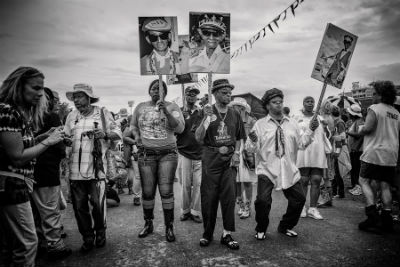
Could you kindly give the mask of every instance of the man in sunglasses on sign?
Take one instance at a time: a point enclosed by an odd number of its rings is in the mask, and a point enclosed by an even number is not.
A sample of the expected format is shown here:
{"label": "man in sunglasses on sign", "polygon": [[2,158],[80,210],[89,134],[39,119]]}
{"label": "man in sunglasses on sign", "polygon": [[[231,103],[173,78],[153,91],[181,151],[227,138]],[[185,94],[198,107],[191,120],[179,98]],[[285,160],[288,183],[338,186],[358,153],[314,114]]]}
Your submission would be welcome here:
{"label": "man in sunglasses on sign", "polygon": [[230,70],[230,56],[229,51],[227,51],[221,47],[226,37],[226,30],[227,28],[223,16],[216,14],[205,14],[200,17],[197,30],[202,39],[202,42],[204,47],[199,53],[192,56],[189,60],[189,72],[212,72],[229,74]]}
{"label": "man in sunglasses on sign", "polygon": [[144,32],[146,41],[154,48],[151,53],[141,58],[141,75],[181,74],[179,63],[178,54],[170,49],[171,43],[171,32],[172,26],[170,21],[160,17],[146,18],[142,25],[142,31]]}

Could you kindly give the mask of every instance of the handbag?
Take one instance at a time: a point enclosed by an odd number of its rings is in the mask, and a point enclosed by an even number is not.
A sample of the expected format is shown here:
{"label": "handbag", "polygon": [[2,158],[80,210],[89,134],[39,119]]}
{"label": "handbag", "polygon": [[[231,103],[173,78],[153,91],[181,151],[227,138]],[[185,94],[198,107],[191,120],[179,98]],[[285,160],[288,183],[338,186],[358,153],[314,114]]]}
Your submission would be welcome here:
{"label": "handbag", "polygon": [[253,153],[251,153],[245,150],[243,150],[242,153],[242,155],[244,163],[248,169],[254,171],[255,169],[255,154]]}

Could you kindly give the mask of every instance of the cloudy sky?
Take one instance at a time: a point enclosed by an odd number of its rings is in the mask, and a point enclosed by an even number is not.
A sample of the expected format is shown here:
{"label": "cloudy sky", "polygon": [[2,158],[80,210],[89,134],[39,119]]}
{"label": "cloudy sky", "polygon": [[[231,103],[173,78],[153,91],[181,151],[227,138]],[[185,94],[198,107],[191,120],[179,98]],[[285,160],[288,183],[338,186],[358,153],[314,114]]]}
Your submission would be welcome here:
{"label": "cloudy sky", "polygon": [[[137,103],[148,99],[147,90],[149,83],[156,77],[139,75],[138,16],[177,16],[179,34],[188,34],[189,26],[189,11],[231,12],[231,40],[232,52],[262,28],[289,5],[294,0],[184,0],[180,1],[174,0],[131,1],[125,0],[0,0],[0,78],[3,79],[18,66],[25,65],[35,66],[44,72],[46,86],[58,91],[65,101],[65,91],[70,90],[75,83],[83,82],[91,84],[101,99],[101,104],[116,112],[122,107],[126,107],[129,100],[133,100]],[[352,81],[358,81],[362,84],[368,84],[371,80],[388,79],[400,85],[400,0],[305,0],[296,11],[296,18],[290,14],[287,20],[281,23],[275,34],[269,32],[264,39],[258,40],[250,50],[231,61],[231,75],[215,75],[215,77],[226,77],[236,86],[234,93],[251,92],[260,98],[267,88],[278,87],[284,91],[286,104],[294,110],[301,108],[302,98],[307,95],[318,97],[322,84],[310,77],[315,60],[326,25],[328,21],[360,37],[343,87],[350,91]],[[167,99],[173,99],[181,95],[180,86],[170,86]],[[328,86],[327,95],[338,94],[339,90]],[[203,87],[202,94],[206,93],[207,88]]]}

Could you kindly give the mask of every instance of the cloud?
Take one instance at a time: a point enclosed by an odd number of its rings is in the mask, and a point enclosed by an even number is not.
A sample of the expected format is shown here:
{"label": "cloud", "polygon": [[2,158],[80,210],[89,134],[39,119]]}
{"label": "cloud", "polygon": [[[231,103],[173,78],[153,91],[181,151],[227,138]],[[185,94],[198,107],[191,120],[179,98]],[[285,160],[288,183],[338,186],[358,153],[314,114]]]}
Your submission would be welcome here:
{"label": "cloud", "polygon": [[54,57],[40,58],[36,59],[32,59],[30,63],[34,66],[54,68],[61,68],[67,66],[71,66],[78,64],[83,63],[88,61],[88,58],[84,57],[60,57],[52,56]]}
{"label": "cloud", "polygon": [[365,67],[360,70],[361,75],[360,76],[364,79],[368,81],[379,80],[390,80],[394,82],[396,84],[400,84],[400,62],[395,63],[391,64],[377,66],[369,67]]}

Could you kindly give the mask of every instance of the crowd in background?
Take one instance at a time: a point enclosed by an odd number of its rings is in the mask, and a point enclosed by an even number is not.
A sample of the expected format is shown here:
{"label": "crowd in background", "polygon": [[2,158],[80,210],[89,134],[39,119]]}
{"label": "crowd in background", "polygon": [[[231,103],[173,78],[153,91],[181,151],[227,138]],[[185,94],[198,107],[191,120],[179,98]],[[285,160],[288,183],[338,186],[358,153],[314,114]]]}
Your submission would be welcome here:
{"label": "crowd in background", "polygon": [[[399,147],[400,103],[392,82],[382,81],[373,83],[375,103],[365,111],[357,104],[340,108],[325,100],[317,113],[314,98],[308,96],[303,99],[303,108],[292,115],[289,107],[284,107],[284,92],[275,88],[266,91],[261,101],[268,112],[266,116],[257,120],[252,114],[251,107],[243,97],[230,98],[234,87],[227,79],[214,80],[212,88],[215,104],[207,105],[207,97],[199,99],[200,90],[191,86],[186,87],[183,107],[160,98],[167,95],[167,85],[155,79],[148,88],[149,100],[138,104],[131,116],[124,107],[116,114],[96,105],[99,100],[91,85],[79,83],[66,93],[67,99],[73,103],[75,108],[67,114],[60,112],[59,93],[44,86],[44,74],[32,67],[19,67],[3,81],[0,91],[0,203],[1,260],[6,266],[34,266],[36,254],[47,253],[48,257],[58,259],[69,256],[73,251],[66,245],[60,210],[65,209],[67,201],[72,204],[78,229],[83,241],[81,252],[86,253],[94,248],[106,246],[107,208],[119,206],[121,193],[132,195],[132,204],[143,208],[144,227],[138,234],[140,239],[152,234],[156,191],[160,194],[164,219],[166,241],[176,241],[174,225],[174,194],[181,194],[180,221],[192,220],[205,226],[199,246],[208,246],[213,240],[218,207],[221,203],[223,227],[220,242],[231,249],[239,249],[239,242],[234,240],[232,234],[235,230],[235,209],[240,219],[248,219],[255,210],[255,238],[263,241],[266,237],[272,200],[271,190],[281,190],[288,200],[288,207],[278,226],[278,232],[290,237],[299,236],[293,229],[301,218],[308,217],[322,221],[321,208],[328,208],[348,194],[365,196],[367,219],[358,225],[360,230],[371,232],[393,232],[393,221],[399,221],[400,183],[398,153]],[[65,179],[68,189],[64,197],[60,179]],[[180,182],[181,192],[174,192],[174,181]],[[253,199],[253,187],[256,183],[256,195]],[[305,203],[309,191],[309,208]],[[345,190],[348,179],[351,186]]]}

